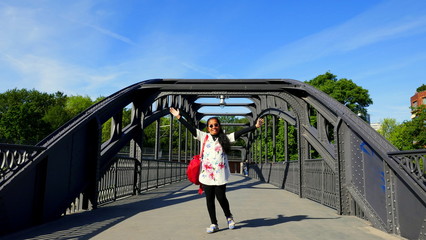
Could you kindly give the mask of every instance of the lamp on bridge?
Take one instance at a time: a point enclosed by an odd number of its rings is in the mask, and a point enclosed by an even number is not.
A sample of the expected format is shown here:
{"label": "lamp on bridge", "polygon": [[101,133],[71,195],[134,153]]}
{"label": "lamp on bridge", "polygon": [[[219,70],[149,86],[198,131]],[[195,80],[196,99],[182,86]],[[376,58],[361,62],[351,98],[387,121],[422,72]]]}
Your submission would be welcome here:
{"label": "lamp on bridge", "polygon": [[224,107],[226,104],[225,100],[225,96],[224,95],[220,95],[220,100],[219,105],[221,108],[225,108]]}

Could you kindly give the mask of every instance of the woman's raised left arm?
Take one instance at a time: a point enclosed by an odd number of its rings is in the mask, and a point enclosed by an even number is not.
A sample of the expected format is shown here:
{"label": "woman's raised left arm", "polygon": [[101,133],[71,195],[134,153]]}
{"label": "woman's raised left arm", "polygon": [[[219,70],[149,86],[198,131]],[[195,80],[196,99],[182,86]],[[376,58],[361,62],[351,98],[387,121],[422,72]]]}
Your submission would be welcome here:
{"label": "woman's raised left arm", "polygon": [[253,126],[248,127],[235,132],[234,133],[234,138],[237,139],[242,136],[242,135],[255,130],[257,128],[261,127],[263,125],[264,121],[262,118],[258,118],[260,119],[257,119],[256,124]]}

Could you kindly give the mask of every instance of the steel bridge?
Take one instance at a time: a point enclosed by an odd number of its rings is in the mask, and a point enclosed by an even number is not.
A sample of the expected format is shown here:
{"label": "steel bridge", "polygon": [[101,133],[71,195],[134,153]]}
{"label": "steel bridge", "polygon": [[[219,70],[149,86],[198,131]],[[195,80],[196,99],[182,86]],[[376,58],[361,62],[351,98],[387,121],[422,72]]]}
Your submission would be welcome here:
{"label": "steel bridge", "polygon": [[[141,82],[120,90],[84,111],[35,146],[0,145],[0,234],[5,234],[56,219],[73,212],[96,208],[106,203],[153,188],[185,179],[185,166],[190,157],[198,152],[199,148],[197,144],[169,113],[169,107],[179,108],[182,116],[201,129],[206,127],[202,120],[211,115],[239,116],[247,119],[251,126],[259,116],[267,119],[266,124],[259,130],[243,137],[243,144],[232,148],[240,153],[234,156],[231,168],[238,173],[241,161],[249,160],[250,166],[249,176],[261,180],[332,208],[340,215],[354,215],[367,220],[378,229],[410,239],[426,239],[426,183],[424,167],[426,151],[399,151],[358,116],[343,105],[322,92],[305,83],[289,79],[155,79]],[[247,111],[224,114],[205,112],[207,108],[221,105],[227,107],[245,107]],[[152,125],[155,132],[155,139],[147,139],[144,133]],[[103,129],[111,125],[109,139],[102,138]],[[169,117],[169,124],[161,126],[161,119]],[[217,99],[216,103],[199,102],[209,98]],[[123,116],[131,108],[130,122]],[[225,103],[233,99],[246,101],[239,103]],[[233,127],[245,124],[223,124]]]}

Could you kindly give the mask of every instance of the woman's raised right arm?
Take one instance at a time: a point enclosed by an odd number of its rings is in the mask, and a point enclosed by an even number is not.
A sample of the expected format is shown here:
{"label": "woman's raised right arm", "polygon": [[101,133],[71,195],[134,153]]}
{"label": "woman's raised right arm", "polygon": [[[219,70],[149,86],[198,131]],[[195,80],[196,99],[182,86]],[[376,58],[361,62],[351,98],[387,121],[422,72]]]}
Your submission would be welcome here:
{"label": "woman's raised right arm", "polygon": [[196,129],[196,128],[189,123],[183,118],[181,117],[179,109],[176,109],[172,107],[170,109],[170,113],[175,117],[179,120],[178,121],[182,123],[190,132],[195,138],[197,134]]}

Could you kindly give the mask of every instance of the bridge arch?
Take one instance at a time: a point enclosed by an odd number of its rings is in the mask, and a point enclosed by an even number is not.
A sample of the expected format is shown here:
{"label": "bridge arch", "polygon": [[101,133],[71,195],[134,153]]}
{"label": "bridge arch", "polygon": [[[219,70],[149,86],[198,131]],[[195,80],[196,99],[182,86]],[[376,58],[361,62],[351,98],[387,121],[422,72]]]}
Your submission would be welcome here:
{"label": "bridge arch", "polygon": [[[337,213],[357,215],[366,219],[379,229],[409,238],[422,236],[426,212],[425,184],[418,171],[414,174],[410,172],[410,163],[391,154],[397,150],[363,120],[340,103],[313,87],[302,82],[290,79],[155,79],[134,84],[115,93],[81,113],[38,144],[43,150],[33,155],[31,160],[2,171],[0,186],[0,214],[5,217],[1,225],[0,232],[32,225],[59,217],[74,199],[81,194],[96,208],[98,199],[97,184],[105,170],[124,146],[130,144],[132,157],[142,161],[140,151],[144,148],[142,137],[144,128],[162,117],[169,115],[169,107],[179,108],[183,116],[200,128],[204,127],[201,121],[207,114],[198,111],[204,105],[196,102],[201,96],[220,96],[249,98],[252,102],[246,106],[251,112],[243,115],[253,124],[258,117],[270,115],[278,117],[297,129],[298,161],[289,162],[256,162],[251,175],[293,191],[303,197],[315,200],[336,209]],[[326,191],[319,190],[312,187],[318,165],[323,166],[320,175]],[[101,141],[101,126],[111,118],[111,136],[106,142]],[[240,150],[246,157],[251,151],[251,146],[256,139],[255,134],[249,134],[245,139],[247,146]],[[123,127],[123,107],[132,106],[131,122]],[[320,155],[321,159],[310,159],[313,148]],[[289,187],[289,171],[295,174]],[[325,196],[326,201],[319,200],[318,195]]]}

